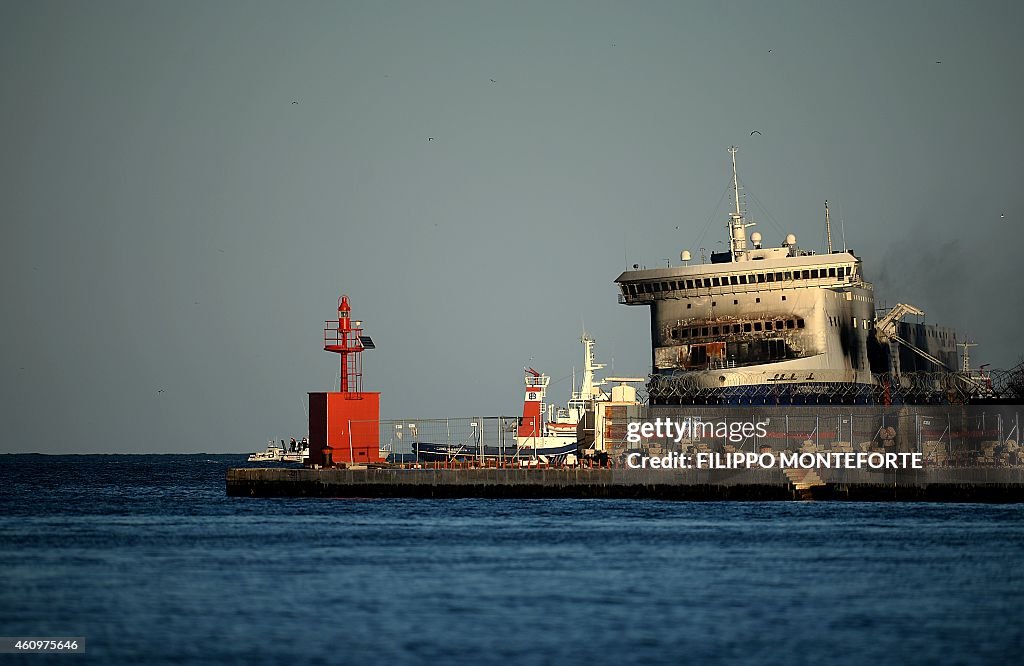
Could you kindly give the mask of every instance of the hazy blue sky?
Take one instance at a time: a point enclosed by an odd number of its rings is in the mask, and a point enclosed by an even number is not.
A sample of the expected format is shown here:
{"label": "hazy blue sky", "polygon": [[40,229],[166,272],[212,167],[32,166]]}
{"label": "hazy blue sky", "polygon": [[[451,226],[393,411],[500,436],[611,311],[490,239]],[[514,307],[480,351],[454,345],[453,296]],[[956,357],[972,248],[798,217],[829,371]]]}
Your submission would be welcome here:
{"label": "hazy blue sky", "polygon": [[[821,247],[823,199],[829,199],[881,300],[911,302],[979,342],[975,360],[1009,368],[1021,355],[1022,125],[1023,2],[136,2],[0,2],[0,219],[3,225],[0,451],[85,452],[246,451],[305,430],[305,392],[332,388],[337,359],[320,349],[322,321],[334,315],[337,296],[345,291],[379,348],[365,355],[366,388],[381,390],[384,418],[463,416],[518,412],[525,363],[561,379],[581,364],[581,321],[598,341],[598,359],[613,361],[616,375],[649,372],[648,311],[617,304],[613,280],[627,263],[656,264],[724,238],[725,204],[715,207],[729,180],[728,145],[735,144],[752,215],[771,245],[793,231],[805,247]],[[552,397],[567,398],[569,381],[555,383]]]}

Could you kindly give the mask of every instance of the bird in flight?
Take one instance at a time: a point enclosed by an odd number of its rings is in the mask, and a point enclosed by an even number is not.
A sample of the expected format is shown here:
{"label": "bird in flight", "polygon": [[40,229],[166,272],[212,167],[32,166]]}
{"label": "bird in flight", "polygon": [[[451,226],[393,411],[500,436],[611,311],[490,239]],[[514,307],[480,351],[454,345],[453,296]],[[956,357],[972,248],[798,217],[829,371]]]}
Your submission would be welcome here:
{"label": "bird in flight", "polygon": [[755,134],[761,135],[763,134],[759,131],[755,130],[750,133],[750,136],[752,136]]}
{"label": "bird in flight", "polygon": [[493,79],[489,79],[491,83],[496,83],[496,80],[492,78]]}
{"label": "bird in flight", "polygon": [[294,100],[292,100],[291,104],[296,105],[298,104],[298,101]]}
{"label": "bird in flight", "polygon": [[431,141],[435,140],[434,139],[433,137],[428,137],[428,142]]}

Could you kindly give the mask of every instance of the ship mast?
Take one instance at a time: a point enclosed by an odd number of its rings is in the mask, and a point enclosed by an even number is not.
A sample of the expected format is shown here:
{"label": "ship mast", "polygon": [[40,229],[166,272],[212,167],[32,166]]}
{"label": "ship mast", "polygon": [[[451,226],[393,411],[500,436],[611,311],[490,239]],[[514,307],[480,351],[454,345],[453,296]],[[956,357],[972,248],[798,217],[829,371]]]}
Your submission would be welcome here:
{"label": "ship mast", "polygon": [[826,226],[827,246],[827,251],[830,255],[832,251],[831,232],[829,210],[828,206],[828,202],[829,201],[825,200],[825,222]]}
{"label": "ship mast", "polygon": [[970,343],[966,341],[958,344],[963,347],[962,370],[963,374],[968,374],[971,372],[970,363],[970,357],[969,348],[977,346],[977,343]]}
{"label": "ship mast", "polygon": [[740,202],[738,179],[736,163],[736,153],[738,149],[734,145],[727,150],[731,153],[735,204],[735,211],[729,214],[729,221],[728,225],[730,241],[730,251],[732,261],[741,261],[746,259],[747,247],[747,241],[745,228],[754,224],[745,222]]}

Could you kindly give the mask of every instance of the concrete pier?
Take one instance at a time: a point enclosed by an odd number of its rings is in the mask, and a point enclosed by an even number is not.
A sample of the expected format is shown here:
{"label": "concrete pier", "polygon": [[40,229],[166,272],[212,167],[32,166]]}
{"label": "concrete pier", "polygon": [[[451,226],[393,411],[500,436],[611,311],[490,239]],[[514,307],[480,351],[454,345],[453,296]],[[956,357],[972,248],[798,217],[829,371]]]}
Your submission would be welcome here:
{"label": "concrete pier", "polygon": [[880,472],[864,470],[816,470],[825,484],[799,490],[781,469],[699,470],[637,470],[624,468],[598,469],[558,468],[547,469],[523,468],[412,469],[404,468],[333,469],[237,468],[227,470],[227,495],[242,497],[456,498],[589,498],[712,501],[767,501],[807,499],[861,501],[1024,502],[1024,467],[990,468],[934,468]]}

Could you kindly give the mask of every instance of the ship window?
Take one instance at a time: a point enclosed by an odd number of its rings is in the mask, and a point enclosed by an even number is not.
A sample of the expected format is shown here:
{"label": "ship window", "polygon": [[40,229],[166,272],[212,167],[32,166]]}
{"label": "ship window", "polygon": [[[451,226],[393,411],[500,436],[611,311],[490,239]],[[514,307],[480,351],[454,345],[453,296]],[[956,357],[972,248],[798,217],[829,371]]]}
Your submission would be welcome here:
{"label": "ship window", "polygon": [[663,290],[667,291],[671,291],[674,287],[674,283],[672,282],[664,282],[666,283],[662,283],[663,287]]}
{"label": "ship window", "polygon": [[712,300],[711,306],[714,307],[717,305],[717,302],[713,301]]}
{"label": "ship window", "polygon": [[769,360],[775,360],[784,359],[786,356],[786,349],[784,341],[780,339],[771,339],[767,341],[768,345],[768,352]]}
{"label": "ship window", "polygon": [[766,322],[765,323],[765,331],[769,331],[773,330],[773,323],[772,321],[768,321]]}
{"label": "ship window", "polygon": [[754,322],[754,331],[758,331],[756,332],[762,331],[762,323],[760,322]]}
{"label": "ship window", "polygon": [[801,329],[805,328],[805,324],[804,319],[800,318],[798,319],[797,320],[797,326],[800,330]]}
{"label": "ship window", "polygon": [[687,309],[691,309],[692,308],[692,304],[688,303],[687,305]]}
{"label": "ship window", "polygon": [[711,287],[711,279],[709,278],[705,278],[703,282],[704,282],[704,287]]}
{"label": "ship window", "polygon": [[661,284],[659,283],[655,283],[651,285],[652,287],[652,291],[656,293],[660,292],[661,290]]}
{"label": "ship window", "polygon": [[757,283],[761,283],[765,282],[765,276],[763,273],[759,273],[758,275],[757,273]]}
{"label": "ship window", "polygon": [[685,281],[686,288],[688,289],[692,289],[693,287],[693,280],[689,279]]}
{"label": "ship window", "polygon": [[709,332],[708,333],[709,329],[707,327],[703,327],[699,330],[701,331],[701,336],[708,336]]}
{"label": "ship window", "polygon": [[751,323],[745,323],[744,322],[743,327],[744,332],[751,332]]}
{"label": "ship window", "polygon": [[775,274],[775,280],[778,281],[782,281],[783,279],[783,274],[780,272]]}
{"label": "ship window", "polygon": [[846,266],[845,272],[847,276],[850,276],[852,272],[852,267],[850,266]]}
{"label": "ship window", "polygon": [[674,340],[679,338],[678,337],[678,333],[676,329],[672,329],[670,332],[670,338]]}
{"label": "ship window", "polygon": [[713,327],[712,328],[711,334],[714,335],[718,335],[720,334],[719,327],[717,326]]}
{"label": "ship window", "polygon": [[729,276],[730,284],[733,285],[737,285],[738,283],[738,277],[735,275],[731,275],[733,276]]}
{"label": "ship window", "polygon": [[829,277],[836,277],[836,269],[833,267],[828,269],[829,271],[828,273]]}
{"label": "ship window", "polygon": [[747,284],[747,276],[745,275],[740,275],[739,278],[740,284]]}
{"label": "ship window", "polygon": [[733,305],[738,305],[738,300],[736,299],[734,299],[733,303],[735,304]]}
{"label": "ship window", "polygon": [[818,269],[812,269],[811,272],[811,279],[816,279],[819,277],[819,273]]}
{"label": "ship window", "polygon": [[755,300],[756,303],[760,303],[761,301],[760,297],[757,297]]}
{"label": "ship window", "polygon": [[716,287],[720,286],[719,279],[718,277],[714,277],[713,279],[712,277],[712,286]]}
{"label": "ship window", "polygon": [[768,273],[766,277],[766,281],[769,282],[773,282],[775,281],[775,277],[773,273]]}
{"label": "ship window", "polygon": [[786,328],[789,329],[793,329],[794,327],[794,321],[790,319],[791,320],[786,320]]}
{"label": "ship window", "polygon": [[802,273],[802,279],[809,279],[810,277],[810,271],[808,270],[803,270]]}
{"label": "ship window", "polygon": [[781,298],[782,301],[786,301],[786,297],[784,294]]}
{"label": "ship window", "polygon": [[732,332],[735,333],[740,333],[741,331],[741,327],[739,324],[736,324],[732,325]]}

